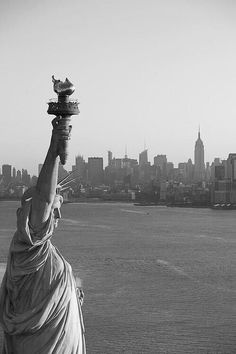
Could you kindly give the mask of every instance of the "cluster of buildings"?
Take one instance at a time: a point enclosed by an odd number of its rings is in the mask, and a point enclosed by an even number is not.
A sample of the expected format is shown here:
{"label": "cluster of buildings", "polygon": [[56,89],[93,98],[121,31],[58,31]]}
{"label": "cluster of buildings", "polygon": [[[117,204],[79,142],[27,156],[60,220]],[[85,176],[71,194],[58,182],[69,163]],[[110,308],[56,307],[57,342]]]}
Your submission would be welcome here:
{"label": "cluster of buildings", "polygon": [[[148,150],[144,149],[139,155],[138,160],[129,158],[126,153],[123,158],[115,158],[110,150],[108,153],[108,164],[104,169],[104,162],[102,157],[88,157],[87,163],[81,155],[75,157],[75,165],[72,166],[71,176],[67,182],[66,196],[70,199],[95,198],[99,198],[105,200],[132,200],[141,203],[161,203],[169,205],[190,206],[206,206],[218,204],[236,204],[236,154],[230,153],[226,160],[221,160],[217,157],[211,164],[204,161],[204,145],[199,132],[194,149],[194,162],[190,159],[186,162],[180,162],[176,168],[172,162],[167,160],[167,156],[162,154],[155,156],[152,164],[148,159]],[[10,165],[2,165],[2,172],[0,176],[0,197],[20,197],[29,186],[36,184],[37,176],[30,176],[26,170],[18,171]],[[59,181],[67,176],[68,172],[60,164],[59,171]],[[39,168],[39,173],[42,166],[40,163]]]}
{"label": "cluster of buildings", "polygon": [[2,170],[0,176],[0,198],[20,198],[23,194],[26,189],[31,186],[36,184],[37,178],[36,176],[32,176],[32,178],[26,169],[18,170],[14,167],[8,164],[3,164],[2,166]]}

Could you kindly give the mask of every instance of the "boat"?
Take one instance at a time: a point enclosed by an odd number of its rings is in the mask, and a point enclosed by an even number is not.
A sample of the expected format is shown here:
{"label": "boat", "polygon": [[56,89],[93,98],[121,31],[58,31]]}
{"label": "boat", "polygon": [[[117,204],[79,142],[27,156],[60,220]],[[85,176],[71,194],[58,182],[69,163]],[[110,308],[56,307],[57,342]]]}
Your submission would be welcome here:
{"label": "boat", "polygon": [[236,204],[228,203],[218,203],[213,205],[212,204],[211,208],[217,210],[236,210]]}

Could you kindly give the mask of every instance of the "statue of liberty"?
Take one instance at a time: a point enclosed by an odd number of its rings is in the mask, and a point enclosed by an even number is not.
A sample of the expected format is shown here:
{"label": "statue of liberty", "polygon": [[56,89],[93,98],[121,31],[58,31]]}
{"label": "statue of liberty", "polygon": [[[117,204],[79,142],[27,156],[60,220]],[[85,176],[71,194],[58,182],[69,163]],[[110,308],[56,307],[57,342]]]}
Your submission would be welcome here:
{"label": "statue of liberty", "polygon": [[[66,126],[63,122],[63,117],[58,113],[52,122],[53,126],[51,141],[45,160],[35,187],[29,188],[22,197],[21,206],[17,211],[17,228],[10,245],[6,270],[1,286],[0,299],[0,322],[4,332],[3,354],[11,354],[82,354],[86,353],[83,321],[81,309],[83,294],[78,288],[70,265],[52,243],[51,238],[60,217],[60,208],[64,198],[58,193],[58,170],[60,155],[65,153],[66,142],[70,137],[71,126]],[[61,86],[60,94],[62,99],[64,88],[68,96],[68,80]],[[57,89],[60,82],[56,79]],[[69,104],[67,99],[64,108]]]}

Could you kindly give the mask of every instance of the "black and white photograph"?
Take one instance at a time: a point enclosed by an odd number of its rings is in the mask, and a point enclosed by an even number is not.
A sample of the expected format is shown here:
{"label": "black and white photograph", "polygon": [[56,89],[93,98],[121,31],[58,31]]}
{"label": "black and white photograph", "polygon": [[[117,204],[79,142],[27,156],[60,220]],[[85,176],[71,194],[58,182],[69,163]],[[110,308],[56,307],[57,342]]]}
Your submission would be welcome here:
{"label": "black and white photograph", "polygon": [[0,130],[0,354],[236,354],[236,1],[228,0],[0,0],[0,103],[1,107]]}

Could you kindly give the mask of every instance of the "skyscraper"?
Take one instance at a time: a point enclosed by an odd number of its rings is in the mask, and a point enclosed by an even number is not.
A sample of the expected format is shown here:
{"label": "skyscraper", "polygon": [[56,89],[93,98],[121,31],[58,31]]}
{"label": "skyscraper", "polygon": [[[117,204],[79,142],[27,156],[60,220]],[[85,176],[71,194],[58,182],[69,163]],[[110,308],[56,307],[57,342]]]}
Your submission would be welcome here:
{"label": "skyscraper", "polygon": [[140,153],[139,156],[139,165],[140,167],[147,164],[148,162],[148,150],[146,149]]}
{"label": "skyscraper", "polygon": [[99,157],[89,157],[88,160],[88,180],[90,184],[94,186],[98,186],[102,184],[103,182],[104,175],[103,170],[103,158]]}
{"label": "skyscraper", "polygon": [[154,158],[154,165],[160,168],[161,177],[165,179],[167,178],[167,159],[166,155],[156,155]]}
{"label": "skyscraper", "polygon": [[200,134],[200,129],[198,132],[198,138],[195,144],[194,157],[194,178],[195,182],[200,182],[204,180],[205,178],[205,172],[204,153],[204,145],[201,139]]}
{"label": "skyscraper", "polygon": [[11,174],[12,166],[7,164],[3,165],[2,166],[2,170],[3,182],[6,187],[11,181]]}
{"label": "skyscraper", "polygon": [[112,162],[112,152],[110,151],[108,151],[108,166],[111,166]]}
{"label": "skyscraper", "polygon": [[84,181],[86,176],[86,164],[84,159],[82,155],[77,155],[75,159],[75,168],[77,171],[78,176],[80,181]]}

